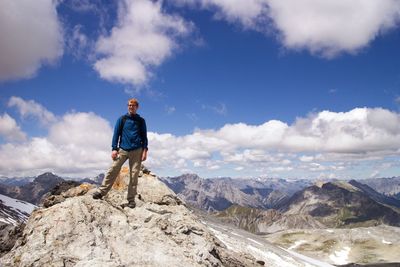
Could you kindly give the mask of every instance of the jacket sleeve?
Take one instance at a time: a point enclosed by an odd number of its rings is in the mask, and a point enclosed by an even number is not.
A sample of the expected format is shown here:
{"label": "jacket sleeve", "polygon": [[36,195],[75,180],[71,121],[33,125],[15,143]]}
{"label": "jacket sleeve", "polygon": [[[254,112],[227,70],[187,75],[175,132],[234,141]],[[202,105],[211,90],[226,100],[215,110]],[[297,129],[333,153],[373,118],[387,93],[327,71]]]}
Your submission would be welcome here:
{"label": "jacket sleeve", "polygon": [[114,130],[112,141],[112,150],[118,150],[118,143],[120,138],[119,138],[121,134],[120,131],[120,129],[122,121],[122,117],[120,117],[117,121],[115,125]]}
{"label": "jacket sleeve", "polygon": [[146,123],[144,119],[142,117],[142,121],[141,125],[142,129],[141,128],[142,139],[141,137],[142,141],[142,148],[148,150],[148,145],[147,130]]}

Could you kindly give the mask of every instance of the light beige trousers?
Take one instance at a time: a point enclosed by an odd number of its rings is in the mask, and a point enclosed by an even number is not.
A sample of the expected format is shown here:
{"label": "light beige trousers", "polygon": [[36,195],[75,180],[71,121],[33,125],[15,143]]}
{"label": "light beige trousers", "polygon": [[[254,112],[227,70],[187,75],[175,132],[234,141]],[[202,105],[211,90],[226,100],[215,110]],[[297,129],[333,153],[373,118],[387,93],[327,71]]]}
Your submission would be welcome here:
{"label": "light beige trousers", "polygon": [[122,149],[119,149],[118,157],[114,160],[112,165],[107,172],[102,184],[99,188],[101,194],[104,196],[108,193],[116,179],[120,171],[123,164],[124,164],[128,158],[129,160],[130,178],[128,187],[127,198],[128,201],[134,201],[137,192],[138,176],[140,171],[141,163],[142,152],[142,148],[141,148],[130,151],[126,151]]}

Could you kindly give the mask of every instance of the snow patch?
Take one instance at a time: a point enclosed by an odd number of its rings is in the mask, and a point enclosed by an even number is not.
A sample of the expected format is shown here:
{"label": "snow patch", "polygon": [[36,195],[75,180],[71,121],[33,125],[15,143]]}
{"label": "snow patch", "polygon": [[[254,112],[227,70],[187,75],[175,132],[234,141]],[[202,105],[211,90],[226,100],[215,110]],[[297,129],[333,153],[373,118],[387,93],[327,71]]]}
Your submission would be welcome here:
{"label": "snow patch", "polygon": [[243,237],[243,236],[237,233],[233,232],[231,232],[232,234],[239,237]]}
{"label": "snow patch", "polygon": [[0,217],[1,215],[0,222],[2,222],[8,224],[16,225],[21,222],[26,222],[29,216],[32,212],[36,206],[27,202],[11,198],[0,194],[0,203],[3,207],[5,207],[0,210]]}
{"label": "snow patch", "polygon": [[281,264],[281,266],[290,267],[296,267],[298,266],[290,263],[291,262],[286,261],[280,257],[276,254],[271,252],[265,251],[262,250],[251,245],[248,245],[247,248],[252,251],[261,256],[264,258],[271,260],[276,263],[279,264]]}
{"label": "snow patch", "polygon": [[293,244],[293,245],[288,248],[288,250],[292,250],[303,244],[307,242],[306,240],[299,240],[297,241]]}
{"label": "snow patch", "polygon": [[36,206],[30,203],[23,201],[11,198],[0,194],[0,201],[2,201],[5,206],[8,206],[12,208],[17,211],[18,210],[25,213],[29,214],[33,211]]}
{"label": "snow patch", "polygon": [[263,246],[263,244],[253,239],[249,238],[246,239],[249,240],[261,246]]}
{"label": "snow patch", "polygon": [[382,243],[385,244],[392,244],[392,242],[386,241],[383,239],[382,238]]}
{"label": "snow patch", "polygon": [[335,263],[333,264],[339,265],[343,265],[348,263],[348,256],[351,249],[350,247],[344,247],[342,250],[336,251],[328,257]]}
{"label": "snow patch", "polygon": [[310,265],[306,265],[307,267],[311,265],[312,266],[325,267],[334,267],[334,266],[328,263],[322,262],[312,258],[306,256],[301,254],[297,253],[296,252],[287,250],[289,253],[297,257],[302,259],[303,260],[308,264],[310,264]]}

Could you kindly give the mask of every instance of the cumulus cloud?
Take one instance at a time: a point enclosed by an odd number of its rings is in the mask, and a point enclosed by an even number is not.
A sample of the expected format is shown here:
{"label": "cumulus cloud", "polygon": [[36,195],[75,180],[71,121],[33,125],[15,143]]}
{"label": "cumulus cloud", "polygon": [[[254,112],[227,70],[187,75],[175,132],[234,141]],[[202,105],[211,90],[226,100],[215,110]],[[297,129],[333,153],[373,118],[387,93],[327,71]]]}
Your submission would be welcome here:
{"label": "cumulus cloud", "polygon": [[63,53],[63,37],[62,28],[57,16],[56,7],[58,1],[46,0],[39,1],[21,0],[17,1],[11,0],[4,0],[0,2],[0,80],[9,80],[25,78],[29,78],[35,75],[42,65],[47,64],[54,64],[60,57]]}
{"label": "cumulus cloud", "polygon": [[299,118],[288,130],[283,141],[282,146],[292,151],[317,151],[341,153],[366,153],[370,152],[397,149],[400,145],[400,125],[400,115],[396,113],[380,108],[368,109],[370,108],[357,108],[347,112],[337,112],[324,111],[306,118]]}
{"label": "cumulus cloud", "polygon": [[231,23],[238,23],[245,29],[249,29],[260,30],[265,29],[267,24],[268,18],[268,6],[266,0],[245,0],[247,1],[239,0],[174,0],[174,4],[179,7],[189,6],[193,8],[197,8],[210,10],[215,12],[214,19],[225,20]]}
{"label": "cumulus cloud", "polygon": [[23,141],[26,139],[26,135],[20,128],[17,124],[15,120],[7,114],[6,113],[2,115],[0,115],[0,136],[3,136],[6,140],[11,141]]}
{"label": "cumulus cloud", "polygon": [[379,35],[397,26],[400,21],[400,2],[396,0],[356,0],[352,1],[344,0],[252,0],[245,1],[239,0],[176,0],[175,3],[179,6],[188,5],[211,10],[215,12],[215,17],[233,23],[237,23],[245,29],[255,30],[268,35],[276,33],[280,42],[288,49],[301,50],[307,50],[314,54],[329,58],[333,57],[342,52],[355,53],[366,46]]}
{"label": "cumulus cloud", "polygon": [[267,11],[267,5],[265,0],[249,0],[245,1],[241,0],[202,0],[201,3],[203,7],[212,8],[216,8],[216,17],[221,19],[225,19],[231,22],[235,22],[239,21],[245,28],[257,28],[261,22],[265,22],[265,15]]}
{"label": "cumulus cloud", "polygon": [[400,2],[396,0],[356,0],[352,1],[342,0],[266,0],[269,7],[269,15],[279,33],[281,40],[285,47],[292,49],[306,49],[313,53],[322,55],[328,57],[334,56],[343,51],[353,53],[364,47],[381,33],[394,27],[399,23],[400,15]]}
{"label": "cumulus cloud", "polygon": [[49,125],[54,122],[55,122],[56,118],[54,114],[49,111],[44,107],[40,104],[36,102],[33,100],[25,100],[19,97],[13,96],[9,99],[8,105],[9,107],[13,107],[17,108],[18,111],[22,118],[33,117],[39,120],[39,122],[43,125]]}
{"label": "cumulus cloud", "polygon": [[[191,134],[180,136],[167,133],[148,133],[150,151],[146,166],[157,173],[164,174],[181,173],[188,170],[195,172],[212,174],[216,172],[227,175],[234,171],[244,171],[251,173],[309,177],[349,176],[351,170],[365,171],[366,178],[374,169],[368,169],[370,162],[379,163],[390,163],[397,160],[400,149],[400,114],[395,112],[380,108],[357,108],[346,112],[323,111],[300,118],[290,125],[276,120],[271,120],[259,125],[249,125],[242,123],[228,124],[218,129],[197,129]],[[13,119],[6,114],[0,117],[0,134],[6,137],[17,136],[22,143],[7,143],[0,145],[0,175],[32,175],[51,170],[62,175],[85,176],[95,175],[106,170],[110,163],[110,143],[112,132],[109,122],[94,113],[72,112],[64,115],[48,126],[48,135],[27,140]],[[385,173],[398,165],[393,164]]]}
{"label": "cumulus cloud", "polygon": [[299,159],[301,162],[310,162],[314,160],[314,157],[312,156],[308,156],[302,155],[304,156],[300,156]]}
{"label": "cumulus cloud", "polygon": [[110,146],[112,131],[108,121],[92,113],[68,113],[62,117],[59,121],[51,125],[48,136],[32,138],[22,143],[8,143],[0,145],[0,168],[2,171],[1,175],[15,176],[32,175],[36,175],[46,171],[51,171],[61,175],[74,176],[92,176],[101,172],[104,172],[110,163]]}
{"label": "cumulus cloud", "polygon": [[376,160],[382,160],[386,157],[395,155],[400,148],[400,114],[380,108],[357,108],[346,112],[338,112],[322,111],[303,118],[299,118],[291,125],[276,120],[272,120],[260,125],[249,125],[242,123],[228,124],[217,130],[197,130],[192,134],[184,136],[176,136],[169,134],[150,133],[149,138],[152,154],[150,164],[153,168],[166,170],[171,166],[170,162],[180,162],[180,167],[184,166],[205,167],[211,169],[212,164],[206,162],[212,162],[220,168],[231,164],[233,169],[242,167],[271,171],[269,172],[289,171],[296,167],[305,169],[309,171],[343,171],[346,167],[342,162],[352,162],[358,165],[361,161]]}
{"label": "cumulus cloud", "polygon": [[112,29],[110,36],[102,36],[97,40],[96,48],[99,58],[94,64],[95,69],[103,79],[130,84],[136,86],[142,85],[146,83],[151,75],[152,68],[161,65],[178,48],[177,39],[188,34],[191,30],[191,24],[187,22],[182,18],[176,15],[165,14],[162,9],[162,3],[145,0],[125,0],[120,3],[117,25]]}

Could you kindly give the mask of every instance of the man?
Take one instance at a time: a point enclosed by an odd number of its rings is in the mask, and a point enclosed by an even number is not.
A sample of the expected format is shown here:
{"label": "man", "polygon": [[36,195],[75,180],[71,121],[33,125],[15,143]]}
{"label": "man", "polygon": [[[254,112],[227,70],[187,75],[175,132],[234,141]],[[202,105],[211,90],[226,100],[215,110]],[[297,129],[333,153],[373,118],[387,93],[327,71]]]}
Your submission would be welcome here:
{"label": "man", "polygon": [[126,160],[129,159],[130,178],[128,188],[127,196],[128,204],[122,206],[131,208],[135,208],[135,197],[137,193],[138,176],[141,168],[141,162],[146,160],[148,148],[147,130],[145,120],[136,113],[139,107],[138,99],[130,99],[128,102],[128,113],[119,118],[116,123],[112,140],[112,151],[111,156],[113,163],[107,173],[99,190],[93,194],[93,199],[101,199],[108,193],[121,169]]}

